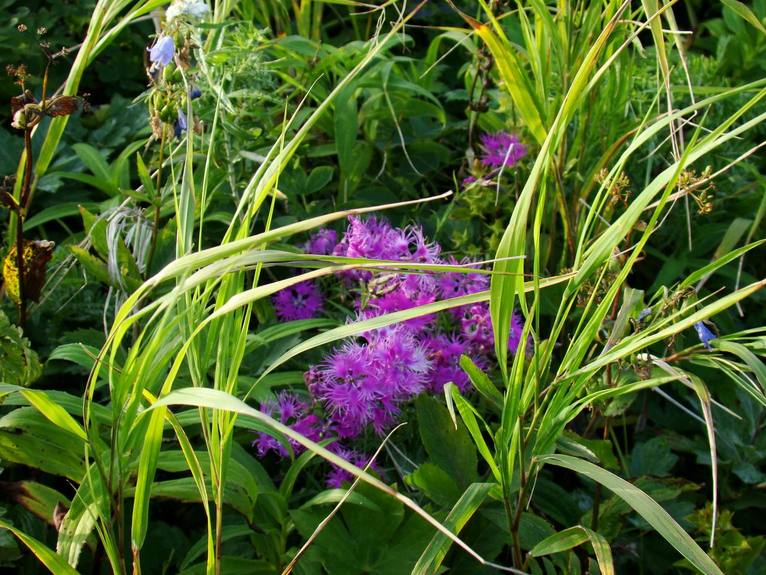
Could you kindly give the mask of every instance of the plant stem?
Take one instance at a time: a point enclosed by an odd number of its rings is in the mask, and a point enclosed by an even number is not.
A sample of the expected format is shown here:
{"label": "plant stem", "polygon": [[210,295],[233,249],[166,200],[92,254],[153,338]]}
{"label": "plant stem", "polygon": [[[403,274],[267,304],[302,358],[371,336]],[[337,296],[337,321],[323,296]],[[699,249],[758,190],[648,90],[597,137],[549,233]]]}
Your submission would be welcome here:
{"label": "plant stem", "polygon": [[163,124],[160,144],[159,163],[157,171],[156,196],[155,201],[152,228],[152,235],[150,249],[147,257],[145,269],[145,278],[149,277],[151,273],[151,266],[157,246],[160,221],[160,214],[162,201],[161,198],[161,184],[162,170],[164,158],[163,157],[166,134],[167,130]]}
{"label": "plant stem", "polygon": [[18,301],[19,319],[19,326],[24,328],[27,318],[27,305],[25,291],[24,249],[23,226],[30,194],[29,193],[31,183],[32,169],[32,162],[31,127],[26,127],[24,131],[25,161],[25,166],[24,179],[20,195],[17,215],[16,238],[16,263],[18,270],[19,302]]}
{"label": "plant stem", "polygon": [[507,520],[508,518],[508,525],[512,540],[512,561],[515,566],[521,566],[521,555],[520,540],[517,528],[514,528],[514,513],[511,504],[509,495],[507,493],[503,499]]}
{"label": "plant stem", "polygon": [[[598,528],[599,513],[601,497],[601,484],[597,483],[595,487],[594,500],[592,511],[591,528],[595,532]],[[605,416],[604,419],[604,424],[603,439],[607,440],[609,436],[609,418]]]}

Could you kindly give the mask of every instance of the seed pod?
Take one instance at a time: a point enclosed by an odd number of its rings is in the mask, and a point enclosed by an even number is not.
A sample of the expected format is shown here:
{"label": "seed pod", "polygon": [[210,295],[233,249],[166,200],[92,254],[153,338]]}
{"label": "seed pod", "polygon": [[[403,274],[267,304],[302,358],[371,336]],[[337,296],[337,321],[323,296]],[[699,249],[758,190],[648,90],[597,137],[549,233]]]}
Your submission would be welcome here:
{"label": "seed pod", "polygon": [[174,74],[176,71],[176,66],[174,62],[171,62],[163,68],[163,77],[166,82],[172,82]]}
{"label": "seed pod", "polygon": [[169,102],[160,110],[160,118],[163,122],[168,123],[174,123],[176,119],[177,115],[177,108],[173,102]]}

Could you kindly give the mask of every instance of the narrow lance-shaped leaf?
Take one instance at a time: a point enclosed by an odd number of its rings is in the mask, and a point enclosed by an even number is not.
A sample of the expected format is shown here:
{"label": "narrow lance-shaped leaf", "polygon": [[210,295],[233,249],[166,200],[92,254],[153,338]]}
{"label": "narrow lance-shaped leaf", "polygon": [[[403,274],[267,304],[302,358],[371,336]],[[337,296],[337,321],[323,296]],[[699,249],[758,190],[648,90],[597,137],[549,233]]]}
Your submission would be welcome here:
{"label": "narrow lance-shaped leaf", "polygon": [[537,457],[539,463],[555,465],[566,468],[586,476],[609,489],[628,504],[638,513],[671,545],[705,575],[723,575],[722,571],[699,546],[657,502],[637,487],[614,474],[592,463],[570,456],[558,454]]}
{"label": "narrow lance-shaped leaf", "polygon": [[67,564],[62,558],[35,538],[29,536],[5,521],[0,520],[0,527],[9,531],[19,539],[51,572],[57,575],[78,575],[78,572]]}
{"label": "narrow lance-shaped leaf", "polygon": [[598,533],[581,525],[576,525],[548,537],[534,546],[530,551],[531,556],[538,557],[571,549],[586,542],[590,542],[594,550],[599,566],[602,575],[615,575],[611,549],[606,539]]}

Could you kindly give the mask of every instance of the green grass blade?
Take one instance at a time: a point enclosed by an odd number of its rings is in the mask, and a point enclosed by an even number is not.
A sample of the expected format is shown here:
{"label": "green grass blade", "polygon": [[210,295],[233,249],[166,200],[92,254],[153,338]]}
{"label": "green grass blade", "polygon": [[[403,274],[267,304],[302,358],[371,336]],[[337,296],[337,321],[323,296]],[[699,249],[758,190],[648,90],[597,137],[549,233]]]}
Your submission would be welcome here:
{"label": "green grass blade", "polygon": [[78,572],[70,566],[58,555],[35,538],[29,536],[14,527],[5,521],[0,520],[0,527],[9,531],[19,539],[39,560],[44,565],[55,575],[78,575]]}
{"label": "green grass blade", "polygon": [[571,549],[586,542],[590,542],[594,550],[599,566],[602,575],[614,575],[615,573],[611,549],[606,539],[598,533],[581,525],[577,525],[564,530],[546,538],[534,546],[530,551],[531,556],[538,557]]}
{"label": "green grass blade", "polygon": [[540,463],[554,465],[572,470],[585,476],[609,489],[629,505],[647,521],[661,536],[697,568],[706,575],[723,575],[722,571],[699,546],[657,502],[637,487],[614,474],[592,463],[570,456],[558,454],[537,457]]}
{"label": "green grass blade", "polygon": [[[469,486],[454,505],[444,522],[445,527],[458,534],[482,504],[493,485],[486,483],[474,483]],[[433,537],[413,568],[412,575],[426,575],[438,572],[441,565],[451,545],[451,541],[442,533],[437,533]]]}

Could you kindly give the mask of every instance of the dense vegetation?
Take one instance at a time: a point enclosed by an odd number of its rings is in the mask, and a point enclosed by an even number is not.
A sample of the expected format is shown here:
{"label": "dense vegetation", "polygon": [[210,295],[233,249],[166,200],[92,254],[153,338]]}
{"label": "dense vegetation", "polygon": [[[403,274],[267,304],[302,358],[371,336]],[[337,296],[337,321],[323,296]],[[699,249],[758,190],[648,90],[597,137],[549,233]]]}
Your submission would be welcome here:
{"label": "dense vegetation", "polygon": [[653,573],[756,574],[766,572],[766,541],[759,517],[766,505],[766,325],[765,190],[766,2],[467,0],[421,2],[333,0],[97,0],[51,3],[5,1],[0,41],[8,75],[1,94],[9,102],[0,136],[2,298],[0,302],[0,565],[21,573],[399,574],[404,573]]}

